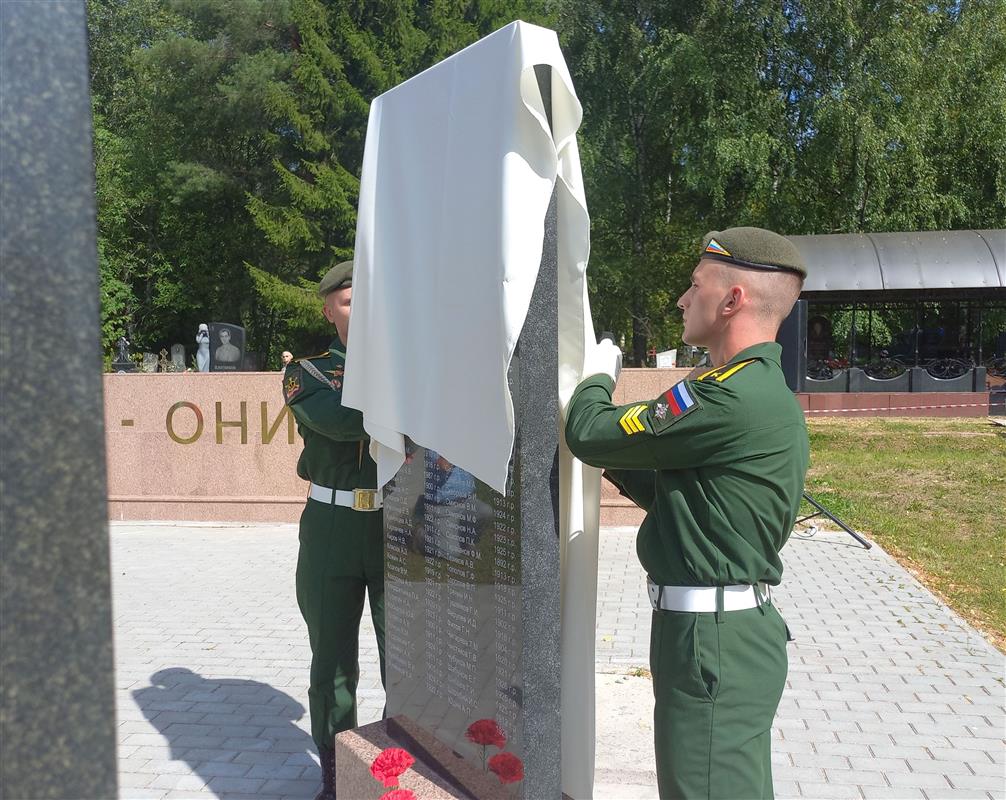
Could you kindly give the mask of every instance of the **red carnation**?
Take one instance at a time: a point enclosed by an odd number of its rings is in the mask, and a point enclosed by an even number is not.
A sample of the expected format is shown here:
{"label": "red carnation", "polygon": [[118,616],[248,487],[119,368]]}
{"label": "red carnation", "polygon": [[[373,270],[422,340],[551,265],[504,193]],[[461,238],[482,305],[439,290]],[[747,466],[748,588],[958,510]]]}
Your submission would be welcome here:
{"label": "red carnation", "polygon": [[417,800],[415,795],[410,789],[395,789],[383,795],[380,800]]}
{"label": "red carnation", "polygon": [[523,764],[520,758],[513,754],[508,752],[503,752],[493,756],[488,762],[488,766],[489,770],[495,773],[503,784],[514,783],[522,780],[524,776]]}
{"label": "red carnation", "polygon": [[479,745],[485,746],[492,745],[502,749],[506,743],[506,738],[504,733],[498,724],[493,719],[482,719],[474,722],[467,728],[466,737],[469,741]]}
{"label": "red carnation", "polygon": [[397,785],[399,776],[412,766],[415,760],[408,752],[400,748],[388,748],[380,753],[374,760],[370,768],[371,774],[386,787],[393,787]]}

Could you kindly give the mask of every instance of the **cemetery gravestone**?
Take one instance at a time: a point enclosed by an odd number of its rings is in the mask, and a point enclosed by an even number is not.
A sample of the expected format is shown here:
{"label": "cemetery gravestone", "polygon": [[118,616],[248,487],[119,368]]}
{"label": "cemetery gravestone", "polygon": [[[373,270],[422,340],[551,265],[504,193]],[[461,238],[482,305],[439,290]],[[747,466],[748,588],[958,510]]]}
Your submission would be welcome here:
{"label": "cemetery gravestone", "polygon": [[125,337],[121,337],[117,340],[116,347],[116,357],[112,364],[112,371],[117,373],[130,372],[136,371],[136,364],[131,360],[129,352],[129,342]]}
{"label": "cemetery gravestone", "polygon": [[245,342],[245,331],[243,327],[231,324],[214,322],[209,324],[209,348],[210,354],[209,371],[213,372],[226,371],[242,371]]}
{"label": "cemetery gravestone", "polygon": [[676,349],[659,352],[656,355],[656,368],[672,368],[676,367],[677,351]]}
{"label": "cemetery gravestone", "polygon": [[183,345],[179,344],[173,344],[170,349],[170,355],[172,371],[180,372],[184,372],[186,368],[185,357],[185,349]]}

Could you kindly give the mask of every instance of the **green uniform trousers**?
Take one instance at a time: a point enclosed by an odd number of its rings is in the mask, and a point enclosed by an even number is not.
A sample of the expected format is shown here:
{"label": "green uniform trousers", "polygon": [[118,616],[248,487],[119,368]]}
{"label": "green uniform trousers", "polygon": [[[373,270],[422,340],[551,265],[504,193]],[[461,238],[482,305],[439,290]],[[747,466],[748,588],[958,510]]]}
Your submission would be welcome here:
{"label": "green uniform trousers", "polygon": [[312,736],[318,747],[331,748],[334,734],[357,726],[356,691],[359,679],[358,642],[365,592],[368,596],[377,639],[382,685],[385,679],[383,529],[381,513],[361,512],[308,500],[301,517],[296,582],[298,604],[308,629],[312,655],[309,695]]}
{"label": "green uniform trousers", "polygon": [[658,786],[660,800],[683,798],[690,800],[753,800],[773,797],[771,766],[771,728],[787,675],[786,626],[776,609],[767,602],[758,608],[716,613],[692,613],[658,610],[653,611],[650,654],[655,698],[654,730]]}

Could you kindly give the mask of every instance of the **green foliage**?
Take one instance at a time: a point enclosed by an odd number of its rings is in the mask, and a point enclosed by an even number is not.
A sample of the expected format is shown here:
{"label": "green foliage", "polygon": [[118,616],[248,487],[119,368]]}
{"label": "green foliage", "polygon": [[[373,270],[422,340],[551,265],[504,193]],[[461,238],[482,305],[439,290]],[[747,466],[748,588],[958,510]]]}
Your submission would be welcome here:
{"label": "green foliage", "polygon": [[1006,18],[1001,2],[981,2],[943,6],[889,1],[871,7],[821,2],[804,4],[805,14],[792,19],[794,49],[805,64],[790,85],[798,141],[791,189],[802,204],[776,216],[782,223],[809,232],[940,229],[1002,225],[1006,196],[1002,194],[1002,159],[1006,145]]}
{"label": "green foliage", "polygon": [[790,234],[1003,227],[1006,222],[1006,9],[998,0],[941,5],[889,0],[868,4],[821,0],[670,3],[562,0],[559,17],[564,46],[585,111],[582,139],[592,225],[591,298],[598,324],[631,337],[637,362],[652,342],[659,349],[678,345],[677,315],[668,311],[695,263],[699,238],[708,230],[736,225],[759,225]]}
{"label": "green foliage", "polygon": [[214,320],[245,324],[250,347],[273,367],[282,348],[303,352],[324,326],[304,317],[314,300],[303,293],[333,260],[351,256],[369,102],[373,97],[516,18],[557,27],[585,113],[580,142],[592,222],[591,297],[597,327],[627,336],[633,358],[680,344],[680,317],[673,305],[686,286],[701,236],[710,229],[753,223],[791,234],[1006,226],[1006,10],[1000,0],[927,4],[890,0],[868,4],[822,0],[699,0],[687,3],[597,0],[87,0],[94,114],[103,334],[106,349],[124,332],[136,347],[156,351],[176,341],[190,342],[198,322]]}
{"label": "green foliage", "polygon": [[317,286],[304,282],[299,285],[293,285],[282,281],[270,274],[249,264],[245,264],[255,288],[265,308],[270,312],[285,320],[290,329],[297,330],[322,336],[330,330],[319,310],[319,300],[316,292]]}
{"label": "green foliage", "polygon": [[245,324],[250,345],[269,366],[277,366],[280,349],[306,350],[326,330],[317,299],[303,288],[314,283],[334,259],[351,257],[356,224],[356,207],[369,104],[373,97],[520,14],[531,21],[546,21],[533,2],[407,2],[403,0],[174,0],[88,0],[98,186],[104,344],[107,350],[125,332],[135,347],[156,350],[175,341],[189,342],[199,322],[214,320]]}
{"label": "green foliage", "polygon": [[[885,315],[876,313],[871,316],[867,310],[860,308],[855,315],[855,321],[857,348],[857,353],[871,344],[875,352],[891,344],[894,332],[889,325]],[[853,324],[853,314],[852,309],[843,308],[832,315],[832,336],[839,354],[846,352],[850,340]]]}
{"label": "green foliage", "polygon": [[[294,272],[320,274],[334,257],[343,258],[350,254],[355,225],[355,212],[360,154],[359,132],[364,129],[368,102],[346,78],[343,59],[330,47],[332,37],[324,7],[317,2],[293,0],[292,13],[297,33],[291,72],[288,81],[272,93],[268,110],[273,126],[284,131],[285,153],[271,162],[276,177],[271,191],[247,191],[247,208],[256,225],[281,252],[288,267],[295,262]],[[338,137],[338,131],[353,130],[352,137]]]}

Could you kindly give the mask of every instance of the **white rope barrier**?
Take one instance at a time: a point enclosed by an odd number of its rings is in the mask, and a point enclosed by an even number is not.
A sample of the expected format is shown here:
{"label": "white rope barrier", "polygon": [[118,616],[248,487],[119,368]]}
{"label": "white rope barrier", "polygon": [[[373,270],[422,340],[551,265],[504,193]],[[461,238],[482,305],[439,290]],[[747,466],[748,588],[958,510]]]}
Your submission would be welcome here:
{"label": "white rope barrier", "polygon": [[878,412],[892,412],[912,410],[947,409],[970,408],[983,408],[989,411],[996,406],[1003,406],[1005,401],[991,401],[983,403],[958,404],[901,406],[862,408],[816,409],[805,409],[804,414],[832,414]]}

